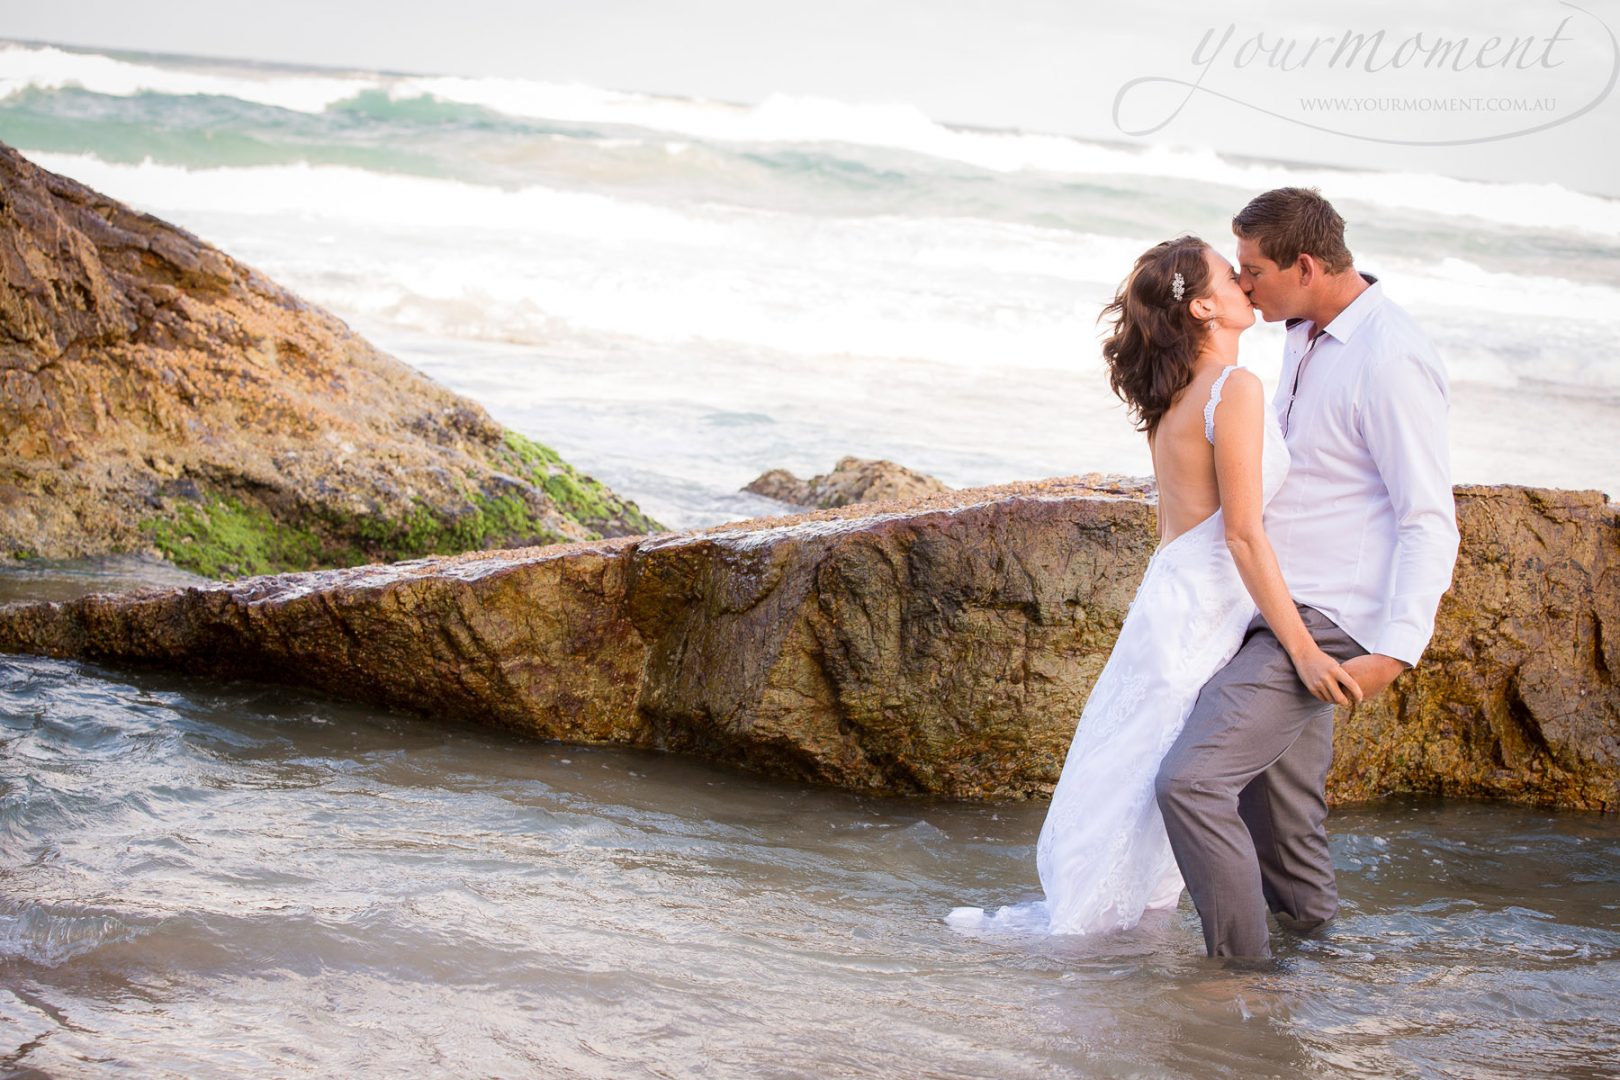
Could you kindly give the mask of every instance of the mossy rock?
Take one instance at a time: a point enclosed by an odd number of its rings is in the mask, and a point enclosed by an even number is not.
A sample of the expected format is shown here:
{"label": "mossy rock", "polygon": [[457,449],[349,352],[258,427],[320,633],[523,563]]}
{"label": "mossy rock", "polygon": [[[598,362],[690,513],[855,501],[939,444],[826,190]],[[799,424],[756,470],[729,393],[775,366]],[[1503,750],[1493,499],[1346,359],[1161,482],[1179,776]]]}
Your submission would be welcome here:
{"label": "mossy rock", "polygon": [[199,501],[179,503],[172,515],[154,515],[141,525],[163,556],[183,569],[218,579],[400,560],[493,547],[546,545],[573,539],[539,523],[525,504],[515,496],[485,497],[475,493],[462,513],[440,514],[419,502],[401,519],[359,515],[344,519],[323,511],[312,514],[305,524],[293,524],[280,520],[252,498],[209,491]]}
{"label": "mossy rock", "polygon": [[166,558],[182,568],[212,578],[227,578],[317,567],[326,564],[332,554],[317,531],[284,525],[259,505],[232,497],[209,493],[197,501],[179,501],[173,516],[152,516],[140,524]]}
{"label": "mossy rock", "polygon": [[504,448],[496,450],[497,458],[505,456],[512,471],[543,490],[563,513],[577,521],[604,534],[624,535],[662,531],[664,527],[640,511],[638,507],[621,499],[606,486],[568,463],[552,448],[508,429],[504,437]]}
{"label": "mossy rock", "polygon": [[195,498],[175,499],[141,522],[141,530],[166,558],[181,568],[216,579],[392,561],[491,548],[540,546],[580,539],[581,534],[567,535],[555,528],[556,512],[584,526],[583,539],[661,531],[663,527],[599,482],[573,468],[550,447],[508,431],[492,456],[508,474],[486,490],[465,490],[465,504],[448,510],[415,499],[404,514],[378,512],[344,515],[324,506],[303,511],[295,522],[254,495],[197,486]]}

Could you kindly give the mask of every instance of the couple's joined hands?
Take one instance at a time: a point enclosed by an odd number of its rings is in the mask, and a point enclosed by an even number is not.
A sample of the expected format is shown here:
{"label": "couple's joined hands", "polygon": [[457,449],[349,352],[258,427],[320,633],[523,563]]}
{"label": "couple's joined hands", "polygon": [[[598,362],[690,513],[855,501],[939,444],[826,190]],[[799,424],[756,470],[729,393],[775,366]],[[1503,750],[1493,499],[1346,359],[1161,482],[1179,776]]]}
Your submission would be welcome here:
{"label": "couple's joined hands", "polygon": [[1403,662],[1380,654],[1367,654],[1350,659],[1341,664],[1314,644],[1310,652],[1294,661],[1297,674],[1312,695],[1327,703],[1347,706],[1374,699],[1407,667]]}

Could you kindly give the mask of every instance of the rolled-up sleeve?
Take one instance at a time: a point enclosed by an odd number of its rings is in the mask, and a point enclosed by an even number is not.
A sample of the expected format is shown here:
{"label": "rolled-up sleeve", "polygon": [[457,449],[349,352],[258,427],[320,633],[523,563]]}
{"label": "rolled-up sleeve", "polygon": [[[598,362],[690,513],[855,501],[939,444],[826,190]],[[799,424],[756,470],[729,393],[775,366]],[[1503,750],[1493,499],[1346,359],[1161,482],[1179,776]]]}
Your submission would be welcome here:
{"label": "rolled-up sleeve", "polygon": [[1436,613],[1442,597],[1450,585],[1459,544],[1448,445],[1449,392],[1442,367],[1419,351],[1384,355],[1376,366],[1361,408],[1361,434],[1388,491],[1396,522],[1396,548],[1387,600],[1387,618],[1372,650],[1415,666],[1433,634]]}

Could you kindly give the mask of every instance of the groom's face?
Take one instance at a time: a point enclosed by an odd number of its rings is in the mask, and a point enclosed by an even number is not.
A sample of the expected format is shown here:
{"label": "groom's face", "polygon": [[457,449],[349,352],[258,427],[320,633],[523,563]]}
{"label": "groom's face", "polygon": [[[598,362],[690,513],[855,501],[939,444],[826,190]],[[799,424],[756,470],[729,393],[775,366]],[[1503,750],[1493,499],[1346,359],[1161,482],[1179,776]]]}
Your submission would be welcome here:
{"label": "groom's face", "polygon": [[1295,317],[1301,299],[1298,266],[1285,270],[1262,254],[1258,240],[1241,236],[1237,237],[1237,266],[1239,273],[1239,284],[1266,321],[1273,322]]}

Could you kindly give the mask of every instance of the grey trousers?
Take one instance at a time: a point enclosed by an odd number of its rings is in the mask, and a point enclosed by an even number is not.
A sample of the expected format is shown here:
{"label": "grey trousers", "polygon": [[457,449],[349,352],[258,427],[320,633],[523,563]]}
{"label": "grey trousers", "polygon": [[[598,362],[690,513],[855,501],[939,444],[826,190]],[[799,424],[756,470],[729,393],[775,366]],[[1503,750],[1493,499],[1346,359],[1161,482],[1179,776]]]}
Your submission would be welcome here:
{"label": "grey trousers", "polygon": [[[1268,907],[1288,928],[1309,931],[1334,917],[1338,904],[1335,875],[1325,833],[1324,782],[1332,757],[1333,707],[1314,698],[1299,680],[1285,651],[1262,618],[1254,619],[1236,656],[1204,685],[1177,741],[1162,760],[1155,789],[1174,855],[1201,918],[1207,951],[1211,957],[1269,958]],[[1322,649],[1341,663],[1366,651],[1322,613],[1297,604],[1308,631]]]}

